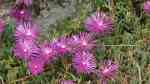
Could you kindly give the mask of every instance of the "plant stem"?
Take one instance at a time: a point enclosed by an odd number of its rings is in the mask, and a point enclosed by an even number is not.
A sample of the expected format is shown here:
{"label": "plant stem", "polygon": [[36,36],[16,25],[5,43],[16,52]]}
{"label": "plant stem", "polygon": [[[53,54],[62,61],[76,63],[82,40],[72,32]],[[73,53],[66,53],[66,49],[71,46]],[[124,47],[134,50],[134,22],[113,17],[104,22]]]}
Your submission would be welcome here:
{"label": "plant stem", "polygon": [[13,81],[9,83],[11,83],[11,84],[22,81],[32,78],[34,76],[28,75],[30,76],[25,76],[16,80]]}
{"label": "plant stem", "polygon": [[138,63],[136,63],[136,66],[138,70],[139,80],[139,84],[142,84],[142,80],[141,73],[141,69]]}
{"label": "plant stem", "polygon": [[4,84],[5,84],[2,76],[0,76],[1,83]]}
{"label": "plant stem", "polygon": [[108,46],[113,47],[134,47],[138,45],[131,45],[125,44],[121,44],[119,45],[105,45],[103,46],[107,46],[110,47]]}

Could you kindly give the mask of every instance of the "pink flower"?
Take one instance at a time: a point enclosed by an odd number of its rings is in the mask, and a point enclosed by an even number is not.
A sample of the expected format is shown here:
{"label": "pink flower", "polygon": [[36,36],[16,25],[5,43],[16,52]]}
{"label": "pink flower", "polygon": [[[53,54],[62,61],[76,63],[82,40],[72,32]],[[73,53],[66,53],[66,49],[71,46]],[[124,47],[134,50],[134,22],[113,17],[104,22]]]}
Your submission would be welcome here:
{"label": "pink flower", "polygon": [[145,2],[144,5],[144,11],[149,14],[150,14],[150,1],[149,0]]}
{"label": "pink flower", "polygon": [[84,51],[80,52],[75,53],[75,56],[74,54],[72,61],[73,59],[73,65],[74,69],[78,72],[76,73],[83,73],[88,74],[95,71],[96,67],[96,60],[94,56],[92,56],[94,55],[87,51]]}
{"label": "pink flower", "polygon": [[21,39],[25,40],[23,39],[32,40],[36,40],[39,34],[39,29],[38,25],[30,21],[26,21],[28,22],[25,22],[17,24],[15,32],[15,36],[16,40],[23,40]]}
{"label": "pink flower", "polygon": [[93,49],[96,45],[96,41],[95,39],[94,41],[95,37],[93,34],[84,32],[82,32],[78,35],[74,35],[70,38],[69,43],[71,47],[72,45],[72,47],[75,52],[81,50],[89,50]]}
{"label": "pink flower", "polygon": [[111,61],[112,60],[105,60],[101,67],[99,69],[99,75],[103,80],[114,79],[115,75],[116,76],[119,66]]}
{"label": "pink flower", "polygon": [[34,59],[28,62],[28,69],[33,76],[37,76],[38,75],[44,71],[44,61],[41,59]]}
{"label": "pink flower", "polygon": [[0,20],[0,33],[4,31],[5,25],[5,21],[1,19]]}
{"label": "pink flower", "polygon": [[71,80],[61,80],[60,84],[75,84],[75,82]]}
{"label": "pink flower", "polygon": [[88,17],[85,21],[85,27],[88,31],[96,33],[103,35],[107,33],[110,33],[113,29],[113,23],[111,18],[105,14],[101,12],[97,11],[97,12]]}
{"label": "pink flower", "polygon": [[12,8],[10,12],[10,16],[14,18],[16,22],[21,22],[25,20],[31,20],[32,18],[31,19],[31,15],[30,11],[23,6],[22,5],[20,6],[16,6]]}
{"label": "pink flower", "polygon": [[16,42],[16,43],[13,49],[14,55],[19,59],[26,60],[30,60],[41,56],[41,51],[39,46],[34,42],[30,40],[23,40],[25,41],[20,41]]}
{"label": "pink flower", "polygon": [[16,0],[16,4],[20,5],[24,4],[23,5],[29,6],[33,4],[31,3],[34,1],[30,0]]}
{"label": "pink flower", "polygon": [[47,64],[48,63],[51,61],[55,60],[56,59],[57,51],[56,51],[54,46],[53,43],[44,42],[41,46],[42,55],[43,57]]}
{"label": "pink flower", "polygon": [[68,45],[69,40],[67,39],[69,38],[63,37],[60,38],[54,41],[53,45],[55,46],[55,50],[56,50],[58,54],[62,55],[67,53],[71,51],[71,46]]}

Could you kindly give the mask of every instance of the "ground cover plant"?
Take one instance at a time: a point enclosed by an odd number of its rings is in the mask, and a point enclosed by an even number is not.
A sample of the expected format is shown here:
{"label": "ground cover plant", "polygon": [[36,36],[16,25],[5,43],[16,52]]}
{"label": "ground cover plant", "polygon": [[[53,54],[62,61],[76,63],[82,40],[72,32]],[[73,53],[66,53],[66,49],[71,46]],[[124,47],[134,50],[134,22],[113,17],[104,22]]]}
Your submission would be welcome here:
{"label": "ground cover plant", "polygon": [[[83,0],[79,0],[75,1],[71,0],[36,0],[19,0],[13,1],[5,0],[0,1],[2,11],[9,10],[6,12],[1,12],[0,25],[0,83],[5,84],[149,84],[150,82],[150,27],[150,0]],[[57,19],[54,24],[51,19],[59,18],[56,16],[63,15],[63,12],[59,12],[62,10],[64,11],[69,10],[70,5],[72,6],[71,10],[75,9],[76,10],[66,17],[62,19]],[[52,8],[48,6],[50,2],[57,6]],[[10,6],[3,9],[3,4],[6,4]],[[53,16],[58,11],[59,15]],[[69,2],[74,5],[68,4]],[[45,10],[47,10],[53,11],[51,12]],[[48,24],[50,26],[44,26]]]}

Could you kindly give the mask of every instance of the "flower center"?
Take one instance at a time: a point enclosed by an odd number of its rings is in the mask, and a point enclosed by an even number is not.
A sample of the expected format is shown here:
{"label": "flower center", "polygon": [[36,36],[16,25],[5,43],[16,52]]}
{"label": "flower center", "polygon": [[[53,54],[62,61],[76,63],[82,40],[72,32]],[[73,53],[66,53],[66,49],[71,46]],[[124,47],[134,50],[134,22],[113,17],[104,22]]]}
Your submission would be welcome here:
{"label": "flower center", "polygon": [[83,66],[88,66],[88,62],[82,62]]}
{"label": "flower center", "polygon": [[103,26],[103,21],[99,21],[98,24],[98,26]]}
{"label": "flower center", "polygon": [[37,69],[39,67],[36,65],[34,65],[34,68]]}
{"label": "flower center", "polygon": [[66,46],[64,45],[60,46],[63,48],[66,48]]}
{"label": "flower center", "polygon": [[53,51],[50,49],[45,49],[45,53],[48,54],[49,54]]}
{"label": "flower center", "polygon": [[31,31],[28,31],[27,34],[29,37],[31,35]]}
{"label": "flower center", "polygon": [[83,40],[82,45],[86,46],[87,44],[88,43],[84,41]]}
{"label": "flower center", "polygon": [[22,10],[21,12],[20,10],[20,14],[23,14],[26,13]]}
{"label": "flower center", "polygon": [[103,70],[103,73],[106,73],[110,70],[106,68],[106,69]]}
{"label": "flower center", "polygon": [[22,50],[25,52],[27,52],[27,49]]}

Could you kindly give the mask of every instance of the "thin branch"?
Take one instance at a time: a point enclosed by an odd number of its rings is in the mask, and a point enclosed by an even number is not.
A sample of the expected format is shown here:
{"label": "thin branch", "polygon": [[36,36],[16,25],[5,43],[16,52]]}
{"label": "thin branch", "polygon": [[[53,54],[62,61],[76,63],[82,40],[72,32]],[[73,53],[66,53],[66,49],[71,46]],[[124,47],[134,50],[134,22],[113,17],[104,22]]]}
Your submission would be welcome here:
{"label": "thin branch", "polygon": [[113,18],[114,23],[115,22],[116,12],[116,7],[115,2],[117,1],[113,0],[111,2],[111,4],[112,10],[111,10]]}
{"label": "thin branch", "polygon": [[[28,79],[30,79],[34,77],[31,75],[27,75],[29,76],[25,76],[18,79],[14,80],[11,82],[9,83],[12,84],[13,84],[17,82],[24,81]],[[47,67],[46,67],[43,73],[48,72],[46,71],[51,70],[51,68]]]}
{"label": "thin branch", "polygon": [[9,83],[11,83],[11,84],[22,81],[32,78],[34,76],[28,75],[30,76],[25,76],[16,80],[13,81]]}
{"label": "thin branch", "polygon": [[1,83],[4,84],[5,84],[2,76],[0,76]]}
{"label": "thin branch", "polygon": [[130,50],[129,52],[129,55],[131,58],[136,67],[137,67],[138,71],[139,80],[139,84],[142,84],[142,77],[141,72],[142,74],[140,66],[136,61],[133,56],[133,52],[132,54]]}
{"label": "thin branch", "polygon": [[136,63],[136,66],[138,70],[139,80],[139,84],[142,84],[142,80],[141,73],[141,69],[138,63]]}
{"label": "thin branch", "polygon": [[119,45],[103,45],[107,47],[107,46],[110,47],[108,46],[112,47],[110,46],[115,47],[134,47],[138,45],[131,45],[125,44],[121,44]]}

